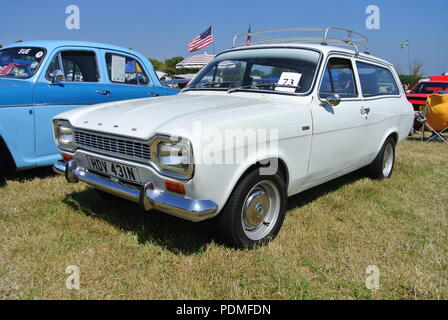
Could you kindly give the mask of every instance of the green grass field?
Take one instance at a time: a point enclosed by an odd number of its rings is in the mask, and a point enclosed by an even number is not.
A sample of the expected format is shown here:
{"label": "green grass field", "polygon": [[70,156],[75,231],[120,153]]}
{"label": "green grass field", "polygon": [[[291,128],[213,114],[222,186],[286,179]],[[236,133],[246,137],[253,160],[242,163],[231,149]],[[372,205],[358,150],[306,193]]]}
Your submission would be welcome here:
{"label": "green grass field", "polygon": [[[0,191],[0,298],[7,299],[448,299],[448,145],[440,143],[424,143],[408,140],[397,147],[397,161],[393,177],[387,181],[375,181],[365,178],[357,172],[290,198],[288,211],[281,233],[269,246],[250,251],[232,249],[216,243],[213,238],[209,222],[195,224],[158,213],[143,213],[134,205],[126,202],[104,203],[95,191],[83,184],[68,185],[63,177],[55,176],[49,168],[11,174]],[[77,265],[81,272],[81,290],[68,290],[65,286],[68,265]],[[374,292],[365,287],[366,267],[374,264],[380,269],[380,289]]]}

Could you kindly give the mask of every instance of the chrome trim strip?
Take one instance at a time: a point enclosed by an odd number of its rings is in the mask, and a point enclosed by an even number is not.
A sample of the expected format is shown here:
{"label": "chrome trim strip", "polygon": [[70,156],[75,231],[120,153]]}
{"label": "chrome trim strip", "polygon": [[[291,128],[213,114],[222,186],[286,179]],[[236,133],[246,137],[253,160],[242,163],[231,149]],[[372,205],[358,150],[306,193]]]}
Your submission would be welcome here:
{"label": "chrome trim strip", "polygon": [[57,173],[64,174],[69,182],[74,183],[79,180],[101,190],[139,204],[146,211],[155,209],[171,215],[191,221],[196,222],[212,218],[217,215],[218,206],[215,202],[208,200],[200,200],[190,199],[176,194],[154,189],[151,183],[147,183],[143,188],[133,187],[127,184],[112,181],[112,180],[90,172],[81,167],[77,166],[75,161],[73,160],[67,163],[58,160],[53,166],[53,170]]}
{"label": "chrome trim strip", "polygon": [[59,103],[55,102],[57,103],[51,103],[31,104],[27,104],[7,105],[0,105],[0,108],[6,108],[25,107],[30,107],[49,106],[56,106],[54,107],[61,106],[83,106],[94,105],[91,103]]}

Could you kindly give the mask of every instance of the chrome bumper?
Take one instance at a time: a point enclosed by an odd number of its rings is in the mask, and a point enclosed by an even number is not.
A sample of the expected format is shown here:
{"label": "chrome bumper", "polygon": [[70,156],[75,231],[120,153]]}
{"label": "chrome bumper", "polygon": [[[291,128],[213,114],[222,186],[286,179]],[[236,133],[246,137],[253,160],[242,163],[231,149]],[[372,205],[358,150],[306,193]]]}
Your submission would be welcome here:
{"label": "chrome bumper", "polygon": [[53,166],[53,169],[56,173],[64,175],[69,183],[76,183],[80,181],[84,182],[96,188],[139,204],[143,210],[147,211],[154,209],[194,222],[200,221],[214,217],[218,208],[217,204],[209,200],[196,200],[190,199],[174,194],[154,189],[151,183],[147,183],[142,187],[134,187],[127,184],[112,181],[112,180],[90,172],[83,168],[77,167],[75,159],[67,163],[58,160]]}

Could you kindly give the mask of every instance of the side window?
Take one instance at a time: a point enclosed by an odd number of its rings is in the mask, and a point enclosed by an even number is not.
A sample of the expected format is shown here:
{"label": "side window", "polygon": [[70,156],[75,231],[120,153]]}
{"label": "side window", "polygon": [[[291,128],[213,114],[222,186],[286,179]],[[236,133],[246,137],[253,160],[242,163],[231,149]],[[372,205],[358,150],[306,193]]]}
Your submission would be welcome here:
{"label": "side window", "polygon": [[64,76],[63,82],[99,82],[99,75],[96,57],[95,53],[91,51],[62,51],[54,57],[46,74],[46,79],[50,81],[55,70],[59,70],[63,72]]}
{"label": "side window", "polygon": [[118,83],[134,85],[146,85],[150,84],[149,79],[144,70],[139,62],[132,58],[125,56],[110,53],[106,53],[106,62],[109,78],[111,82]]}
{"label": "side window", "polygon": [[325,98],[332,94],[337,93],[343,98],[349,98],[358,96],[352,63],[350,60],[341,58],[330,58],[329,60],[323,77],[319,94],[321,98]]}
{"label": "side window", "polygon": [[399,95],[399,90],[395,80],[390,70],[386,68],[382,67],[361,62],[357,62],[357,67],[361,83],[362,91],[364,97],[368,97],[386,95]]}

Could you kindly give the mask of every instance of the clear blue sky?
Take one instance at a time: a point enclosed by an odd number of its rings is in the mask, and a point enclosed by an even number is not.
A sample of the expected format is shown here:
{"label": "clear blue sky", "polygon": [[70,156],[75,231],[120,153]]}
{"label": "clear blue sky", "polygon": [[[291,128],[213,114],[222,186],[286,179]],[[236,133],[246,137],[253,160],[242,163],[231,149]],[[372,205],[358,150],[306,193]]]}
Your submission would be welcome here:
{"label": "clear blue sky", "polygon": [[[332,25],[351,28],[366,35],[370,40],[372,53],[402,67],[403,71],[408,71],[408,50],[400,50],[400,43],[406,40],[411,41],[411,55],[422,60],[426,75],[437,74],[448,71],[448,17],[448,0],[372,0],[368,1],[362,0],[274,0],[227,0],[223,1],[209,0],[167,0],[163,1],[141,0],[112,1],[100,0],[30,0],[14,1],[2,1],[2,16],[0,20],[0,44],[6,45],[17,40],[71,39],[103,42],[132,48],[149,57],[161,59],[177,56],[188,56],[187,43],[211,25],[215,39],[215,53],[229,48],[234,34],[247,31],[250,21],[254,30],[287,27],[319,27]],[[65,8],[72,4],[79,6],[81,13],[81,30],[66,30],[65,25],[66,15]],[[379,6],[381,13],[381,30],[367,30],[365,26],[366,14],[366,7],[371,4]],[[204,50],[211,53],[214,48],[210,47]]]}

